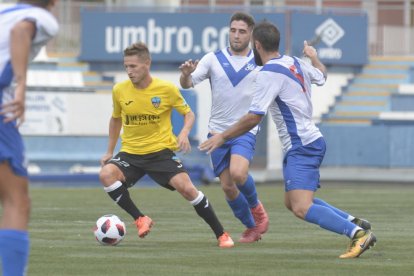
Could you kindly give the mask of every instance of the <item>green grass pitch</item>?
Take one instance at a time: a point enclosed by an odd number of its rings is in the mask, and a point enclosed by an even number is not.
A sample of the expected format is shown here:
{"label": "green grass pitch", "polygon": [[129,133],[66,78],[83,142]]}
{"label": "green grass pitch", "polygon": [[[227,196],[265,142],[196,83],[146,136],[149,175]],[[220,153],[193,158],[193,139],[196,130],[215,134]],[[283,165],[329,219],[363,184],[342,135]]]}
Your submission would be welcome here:
{"label": "green grass pitch", "polygon": [[[31,187],[32,213],[30,226],[31,250],[28,276],[89,275],[227,275],[359,275],[412,275],[414,268],[412,260],[414,251],[414,186],[372,185],[325,185],[316,195],[353,214],[370,220],[378,240],[377,246],[365,253],[358,259],[342,260],[337,257],[346,250],[349,239],[326,231],[296,218],[283,206],[283,189],[281,185],[258,185],[258,192],[270,216],[270,228],[261,241],[253,244],[237,244],[232,249],[220,249],[213,234],[205,223],[196,214],[192,206],[177,193],[159,188],[134,187],[129,191],[141,210],[156,222],[152,231],[145,239],[139,239],[134,225],[128,215],[114,204],[97,184],[96,188],[65,188]],[[120,216],[126,224],[127,232],[125,239],[117,246],[101,246],[95,241],[92,229],[97,218],[109,212]],[[218,185],[199,187],[208,197],[223,225],[236,242],[244,228],[233,216]]]}

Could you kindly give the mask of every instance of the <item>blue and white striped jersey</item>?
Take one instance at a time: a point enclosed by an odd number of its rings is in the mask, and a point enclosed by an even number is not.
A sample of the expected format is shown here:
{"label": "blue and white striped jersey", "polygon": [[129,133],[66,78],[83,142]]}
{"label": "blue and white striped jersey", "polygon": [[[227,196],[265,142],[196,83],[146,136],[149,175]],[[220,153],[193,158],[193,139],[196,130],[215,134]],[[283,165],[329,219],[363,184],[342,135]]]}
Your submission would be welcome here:
{"label": "blue and white striped jersey", "polygon": [[[224,131],[239,120],[240,118],[248,112],[253,96],[253,81],[257,72],[257,67],[254,61],[253,50],[246,56],[237,56],[231,54],[227,47],[214,53],[212,52],[205,55],[200,61],[196,69],[192,74],[192,81],[194,86],[206,79],[210,81],[212,96],[212,101],[211,114],[209,122],[209,131],[219,133]],[[256,134],[258,130],[257,126],[249,132]]]}
{"label": "blue and white striped jersey", "polygon": [[249,112],[264,115],[269,110],[273,120],[277,127],[284,152],[287,152],[290,148],[308,144],[323,136],[312,120],[311,84],[322,85],[325,83],[325,78],[322,72],[308,63],[297,58],[284,55],[278,58],[273,59],[266,63],[258,74],[254,86],[254,97]]}
{"label": "blue and white striped jersey", "polygon": [[1,9],[0,10],[0,24],[1,28],[0,37],[0,104],[10,101],[14,96],[11,86],[13,81],[13,72],[11,64],[10,47],[10,31],[18,22],[26,20],[34,22],[36,26],[36,34],[32,41],[32,46],[30,52],[30,59],[32,60],[38,53],[43,46],[53,37],[57,34],[59,26],[56,20],[51,13],[44,9],[25,4],[18,4],[13,6]]}
{"label": "blue and white striped jersey", "polygon": [[[29,5],[23,4],[19,4],[9,7],[0,9],[0,105],[10,102],[14,99],[14,88],[13,86],[14,74],[12,69],[10,47],[10,34],[13,27],[19,22],[26,20],[36,23],[36,32],[33,38],[30,53],[30,59],[34,58],[42,47],[58,32],[58,24],[56,20],[47,10]],[[8,116],[8,114],[0,115],[0,162],[7,160],[16,175],[27,177],[27,160],[25,156],[23,140],[16,126],[16,121],[4,123],[4,116]]]}

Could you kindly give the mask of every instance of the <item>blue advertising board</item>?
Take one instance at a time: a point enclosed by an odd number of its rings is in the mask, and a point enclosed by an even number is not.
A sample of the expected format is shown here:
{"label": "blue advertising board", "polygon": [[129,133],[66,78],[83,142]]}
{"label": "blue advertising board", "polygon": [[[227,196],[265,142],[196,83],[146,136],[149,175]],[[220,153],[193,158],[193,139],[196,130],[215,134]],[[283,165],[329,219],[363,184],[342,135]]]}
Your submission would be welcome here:
{"label": "blue advertising board", "polygon": [[[146,43],[151,52],[153,61],[168,62],[181,62],[190,58],[194,59],[201,58],[205,53],[215,51],[228,46],[229,20],[232,14],[226,13],[147,13],[125,12],[109,12],[90,10],[83,10],[81,14],[82,25],[81,61],[118,62],[122,59],[123,50],[134,42],[141,41]],[[256,22],[266,19],[279,27],[282,39],[280,49],[284,53],[285,21],[285,16],[281,13],[253,13]]]}
{"label": "blue advertising board", "polygon": [[324,64],[339,65],[350,65],[354,66],[363,65],[368,62],[368,19],[366,14],[348,15],[318,14],[309,14],[296,12],[291,14],[291,23],[290,27],[291,33],[291,54],[297,56],[301,56],[302,54],[304,40],[310,41],[317,50],[319,58]]}

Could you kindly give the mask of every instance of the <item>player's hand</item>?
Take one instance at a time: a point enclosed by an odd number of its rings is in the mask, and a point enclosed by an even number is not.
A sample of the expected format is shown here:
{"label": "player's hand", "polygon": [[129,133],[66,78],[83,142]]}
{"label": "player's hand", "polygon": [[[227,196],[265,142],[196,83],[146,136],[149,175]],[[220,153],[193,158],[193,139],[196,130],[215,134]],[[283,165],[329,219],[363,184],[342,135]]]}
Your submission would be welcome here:
{"label": "player's hand", "polygon": [[25,116],[24,118],[25,110],[25,102],[24,98],[15,98],[15,99],[7,103],[1,105],[0,114],[2,115],[6,115],[4,121],[2,122],[7,123],[8,123],[12,121],[17,120],[16,128],[17,127],[18,127],[24,122]]}
{"label": "player's hand", "polygon": [[188,76],[193,72],[194,72],[198,64],[199,60],[195,60],[193,63],[192,59],[189,59],[179,66],[180,71],[181,71],[184,76]]}
{"label": "player's hand", "polygon": [[221,133],[217,133],[219,134],[215,134],[212,136],[207,140],[200,144],[198,148],[202,151],[206,151],[207,154],[211,154],[214,150],[218,148],[226,142],[226,141]]}
{"label": "player's hand", "polygon": [[304,47],[303,52],[304,56],[309,57],[311,59],[315,57],[317,57],[317,52],[315,48],[313,46],[309,45],[308,44],[306,40],[304,42]]}
{"label": "player's hand", "polygon": [[181,152],[186,153],[184,154],[191,152],[191,145],[187,135],[181,134],[179,136],[178,134],[177,140],[180,153]]}
{"label": "player's hand", "polygon": [[105,153],[105,156],[104,154],[100,161],[101,166],[103,167],[107,162],[108,161],[113,157],[113,154],[111,153]]}

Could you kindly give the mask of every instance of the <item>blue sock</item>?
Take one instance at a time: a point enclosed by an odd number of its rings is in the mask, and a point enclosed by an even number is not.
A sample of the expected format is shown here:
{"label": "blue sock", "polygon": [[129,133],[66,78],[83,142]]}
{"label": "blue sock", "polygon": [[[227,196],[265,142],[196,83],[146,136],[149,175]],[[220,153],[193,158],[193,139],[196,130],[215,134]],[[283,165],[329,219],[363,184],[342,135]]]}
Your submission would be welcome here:
{"label": "blue sock", "polygon": [[248,202],[250,208],[252,208],[256,207],[259,203],[257,195],[255,183],[251,175],[249,174],[246,181],[243,185],[238,184],[237,186],[238,188],[245,197]]}
{"label": "blue sock", "polygon": [[255,227],[255,224],[254,219],[251,213],[248,203],[246,199],[242,193],[239,193],[239,195],[235,200],[231,201],[227,200],[227,202],[232,210],[236,218],[238,218],[247,228],[251,228]]}
{"label": "blue sock", "polygon": [[29,236],[27,231],[8,229],[0,229],[0,254],[2,262],[2,270],[4,276],[11,275],[25,275],[26,268],[28,263],[29,251]]}
{"label": "blue sock", "polygon": [[332,210],[337,214],[343,218],[346,219],[348,219],[350,215],[347,213],[333,206],[322,200],[318,198],[314,198],[313,203],[319,205],[324,206]]}
{"label": "blue sock", "polygon": [[351,238],[354,233],[354,230],[357,226],[351,222],[343,218],[337,214],[329,208],[316,204],[312,204],[307,213],[305,217],[305,221],[316,224],[325,229],[342,235],[346,235]]}

